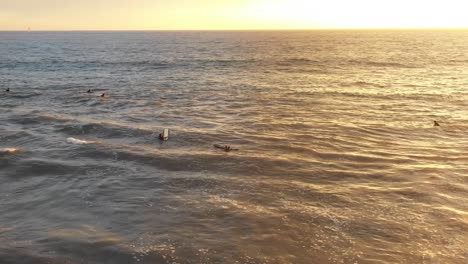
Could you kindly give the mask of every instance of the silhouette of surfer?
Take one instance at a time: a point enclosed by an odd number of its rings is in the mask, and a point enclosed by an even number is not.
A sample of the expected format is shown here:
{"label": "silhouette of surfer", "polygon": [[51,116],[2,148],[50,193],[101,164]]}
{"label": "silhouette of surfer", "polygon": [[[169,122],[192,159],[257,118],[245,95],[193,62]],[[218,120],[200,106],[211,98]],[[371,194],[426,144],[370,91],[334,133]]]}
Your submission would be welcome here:
{"label": "silhouette of surfer", "polygon": [[436,121],[434,121],[434,127],[437,127],[441,125]]}
{"label": "silhouette of surfer", "polygon": [[225,151],[226,152],[234,151],[238,151],[239,149],[232,148],[231,146],[227,145],[222,146],[218,144],[214,144],[213,146],[218,149],[221,149]]}
{"label": "silhouette of surfer", "polygon": [[88,93],[92,93],[93,92],[90,88],[87,92]]}
{"label": "silhouette of surfer", "polygon": [[106,97],[106,93],[103,93],[99,96],[102,98]]}
{"label": "silhouette of surfer", "polygon": [[4,91],[9,92],[10,92],[10,88],[8,88]]}

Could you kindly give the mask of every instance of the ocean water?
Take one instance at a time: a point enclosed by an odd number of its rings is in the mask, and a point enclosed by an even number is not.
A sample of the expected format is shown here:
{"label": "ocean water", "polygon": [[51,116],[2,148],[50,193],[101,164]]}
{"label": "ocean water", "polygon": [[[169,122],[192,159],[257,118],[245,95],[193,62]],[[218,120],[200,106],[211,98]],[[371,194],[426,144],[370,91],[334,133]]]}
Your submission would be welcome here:
{"label": "ocean water", "polygon": [[[431,264],[468,263],[468,31],[415,31],[205,32],[0,32],[0,263],[96,263],[354,263],[424,263]],[[171,130],[170,140],[162,142],[157,137],[165,127]],[[212,144],[229,145],[240,150],[226,153]],[[441,127],[432,126],[436,119]]]}

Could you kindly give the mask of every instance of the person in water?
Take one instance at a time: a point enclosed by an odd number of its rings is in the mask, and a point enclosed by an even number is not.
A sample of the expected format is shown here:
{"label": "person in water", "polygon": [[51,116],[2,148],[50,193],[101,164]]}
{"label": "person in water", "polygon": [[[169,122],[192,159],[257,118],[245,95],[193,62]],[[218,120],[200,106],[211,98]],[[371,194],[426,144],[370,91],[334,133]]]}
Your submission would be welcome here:
{"label": "person in water", "polygon": [[90,88],[87,92],[88,93],[92,93],[93,92]]}
{"label": "person in water", "polygon": [[103,98],[107,95],[104,93],[103,93],[99,96]]}
{"label": "person in water", "polygon": [[441,125],[436,121],[434,121],[434,127],[439,126]]}
{"label": "person in water", "polygon": [[4,91],[9,92],[10,92],[10,88],[8,88]]}
{"label": "person in water", "polygon": [[232,148],[232,147],[228,145],[222,146],[218,144],[214,144],[214,146],[215,148],[224,150],[226,152],[234,151],[238,151],[239,149]]}

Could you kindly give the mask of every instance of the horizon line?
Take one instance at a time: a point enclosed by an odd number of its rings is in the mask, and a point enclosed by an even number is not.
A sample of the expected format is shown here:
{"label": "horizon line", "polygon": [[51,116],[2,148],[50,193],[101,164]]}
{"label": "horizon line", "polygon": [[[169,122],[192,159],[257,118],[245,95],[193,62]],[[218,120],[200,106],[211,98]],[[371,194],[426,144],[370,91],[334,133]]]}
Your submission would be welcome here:
{"label": "horizon line", "polygon": [[51,30],[41,29],[37,30],[31,29],[26,29],[22,30],[14,29],[11,30],[7,29],[0,29],[0,32],[230,32],[228,31],[236,32],[249,31],[253,32],[258,31],[258,32],[263,31],[368,31],[373,30],[377,31],[394,30],[408,31],[411,30],[468,30],[468,27],[428,27],[400,28],[396,27],[394,28],[389,27],[387,28],[308,28],[300,29],[302,28],[294,29],[69,29],[49,29]]}

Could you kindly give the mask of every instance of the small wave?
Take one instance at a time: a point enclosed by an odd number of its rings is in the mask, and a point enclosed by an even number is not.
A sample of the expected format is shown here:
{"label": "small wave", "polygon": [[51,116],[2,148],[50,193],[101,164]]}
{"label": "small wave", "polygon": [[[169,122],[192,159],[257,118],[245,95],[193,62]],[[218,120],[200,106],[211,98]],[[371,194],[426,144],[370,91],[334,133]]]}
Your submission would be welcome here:
{"label": "small wave", "polygon": [[320,61],[307,58],[292,58],[288,59],[288,61],[295,62],[304,62],[319,63]]}
{"label": "small wave", "polygon": [[323,65],[324,62],[319,61],[306,58],[290,58],[288,59],[277,61],[277,65],[282,66],[297,66],[316,65]]}
{"label": "small wave", "polygon": [[206,198],[208,202],[217,207],[224,209],[235,209],[241,211],[245,213],[267,215],[271,217],[277,217],[282,215],[278,212],[277,213],[278,208],[274,207],[264,206],[252,203],[229,198],[218,195],[210,195]]}
{"label": "small wave", "polygon": [[80,145],[91,144],[97,144],[101,143],[97,141],[92,141],[82,140],[71,137],[69,137],[68,139],[67,137],[67,142],[74,144]]}
{"label": "small wave", "polygon": [[287,65],[281,65],[283,66],[276,69],[276,70],[280,72],[292,73],[305,74],[325,74],[330,73],[330,69],[323,68],[321,69],[309,69],[302,67],[295,67],[291,66],[285,67],[283,67]]}
{"label": "small wave", "polygon": [[362,81],[355,81],[357,82],[350,83],[346,83],[341,86],[353,87],[352,86],[366,87],[370,87],[385,88],[389,86],[381,84],[378,83]]}
{"label": "small wave", "polygon": [[71,118],[58,116],[56,115],[39,115],[38,118],[42,120],[48,121],[65,122],[72,120]]}
{"label": "small wave", "polygon": [[417,68],[417,66],[416,65],[406,64],[394,62],[390,62],[372,61],[368,61],[354,60],[350,60],[349,63],[351,64],[368,66],[377,67],[381,67],[400,68]]}
{"label": "small wave", "polygon": [[16,94],[12,94],[8,96],[11,98],[16,99],[29,99],[31,98],[40,96],[42,94],[36,93],[20,93]]}
{"label": "small wave", "polygon": [[81,136],[85,134],[92,134],[96,137],[105,138],[113,138],[130,137],[134,138],[143,137],[154,134],[154,128],[151,126],[140,124],[136,126],[132,123],[119,121],[108,120],[104,120],[82,117],[78,117],[63,115],[41,115],[38,119],[45,121],[58,124],[54,124],[55,130],[57,132],[63,133],[70,137]]}
{"label": "small wave", "polygon": [[448,62],[458,64],[458,63],[463,64],[468,63],[468,59],[450,59],[452,60],[448,60]]}
{"label": "small wave", "polygon": [[25,68],[26,67],[32,70],[41,70],[43,65],[51,66],[53,67],[69,65],[79,68],[103,66],[115,67],[113,66],[129,67],[127,66],[136,67],[141,66],[139,67],[162,68],[167,68],[171,67],[173,63],[169,61],[142,60],[140,61],[123,61],[101,60],[57,60],[54,59],[50,60],[32,61],[10,60],[5,63],[0,63],[0,69],[8,69],[21,67]]}

